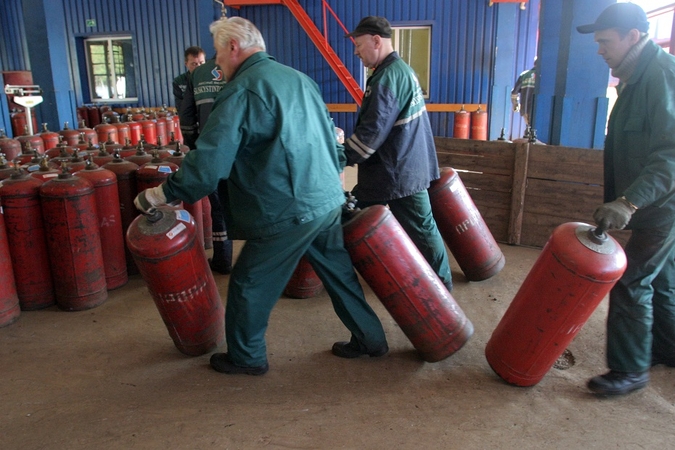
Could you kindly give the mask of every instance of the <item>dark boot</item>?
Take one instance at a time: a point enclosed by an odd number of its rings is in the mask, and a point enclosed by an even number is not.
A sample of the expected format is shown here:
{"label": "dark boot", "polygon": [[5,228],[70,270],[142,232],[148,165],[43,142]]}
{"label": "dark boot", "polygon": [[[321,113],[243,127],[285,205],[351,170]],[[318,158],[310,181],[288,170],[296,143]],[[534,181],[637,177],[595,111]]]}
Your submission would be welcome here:
{"label": "dark boot", "polygon": [[597,394],[604,395],[623,395],[645,387],[649,381],[649,372],[620,372],[611,370],[603,375],[597,376],[589,380],[587,384],[588,389]]}

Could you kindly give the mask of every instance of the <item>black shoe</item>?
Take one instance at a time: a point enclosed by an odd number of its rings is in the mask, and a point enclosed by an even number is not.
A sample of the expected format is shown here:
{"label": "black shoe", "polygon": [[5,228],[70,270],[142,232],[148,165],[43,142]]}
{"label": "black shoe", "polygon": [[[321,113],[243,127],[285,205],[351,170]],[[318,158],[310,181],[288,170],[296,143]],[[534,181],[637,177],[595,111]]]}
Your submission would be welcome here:
{"label": "black shoe", "polygon": [[649,372],[620,372],[611,370],[603,375],[597,376],[589,380],[587,384],[588,389],[597,394],[604,395],[622,395],[645,387],[649,381]]}
{"label": "black shoe", "polygon": [[668,367],[675,367],[675,358],[668,358],[657,356],[653,354],[652,357],[651,367],[662,364],[667,366]]}
{"label": "black shoe", "polygon": [[264,375],[269,369],[269,365],[266,363],[265,365],[256,367],[246,367],[235,365],[230,359],[228,353],[214,353],[210,359],[210,364],[213,369],[219,372],[229,374]]}
{"label": "black shoe", "polygon": [[382,346],[374,350],[369,350],[362,348],[358,343],[352,342],[335,342],[332,348],[332,353],[338,357],[347,358],[356,358],[365,355],[372,357],[379,357],[385,355],[389,349],[386,343]]}
{"label": "black shoe", "polygon": [[452,292],[453,288],[453,284],[451,280],[450,282],[444,283],[444,285],[448,291],[448,292]]}
{"label": "black shoe", "polygon": [[212,259],[208,259],[209,265],[210,269],[211,267],[212,272],[218,272],[218,273],[226,275],[231,273],[232,268],[231,264],[228,264],[222,261],[215,261]]}

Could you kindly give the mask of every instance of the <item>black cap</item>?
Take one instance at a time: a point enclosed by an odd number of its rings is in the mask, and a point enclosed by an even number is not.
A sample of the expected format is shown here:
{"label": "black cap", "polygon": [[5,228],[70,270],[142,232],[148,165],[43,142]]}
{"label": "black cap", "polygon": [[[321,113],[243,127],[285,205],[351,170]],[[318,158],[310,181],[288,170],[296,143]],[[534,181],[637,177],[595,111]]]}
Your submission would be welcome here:
{"label": "black cap", "polygon": [[584,34],[592,33],[612,28],[617,28],[625,30],[636,29],[642,32],[647,32],[649,28],[649,24],[645,11],[639,6],[632,3],[617,3],[609,6],[601,13],[593,24],[584,25],[576,27],[578,32]]}
{"label": "black cap", "polygon": [[391,38],[392,32],[390,24],[386,18],[378,16],[367,16],[361,20],[355,29],[350,33],[345,35],[345,37],[357,37],[363,35],[378,35],[384,38]]}

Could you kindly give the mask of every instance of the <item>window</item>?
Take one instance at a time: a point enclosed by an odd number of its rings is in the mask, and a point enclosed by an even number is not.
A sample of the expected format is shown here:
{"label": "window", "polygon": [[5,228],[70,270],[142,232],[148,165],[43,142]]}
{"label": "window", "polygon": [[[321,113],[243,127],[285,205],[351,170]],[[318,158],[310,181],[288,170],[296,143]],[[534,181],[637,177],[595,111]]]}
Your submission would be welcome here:
{"label": "window", "polygon": [[132,47],[132,38],[128,36],[116,36],[112,37],[100,37],[84,39],[90,96],[92,102],[104,102],[137,101],[136,81]]}
{"label": "window", "polygon": [[[430,72],[431,27],[427,26],[418,26],[416,27],[392,27],[392,44],[394,49],[405,62],[412,67],[416,74],[422,90],[424,98],[429,98]],[[364,68],[366,78],[372,74],[372,70]]]}
{"label": "window", "polygon": [[414,70],[417,76],[425,98],[429,98],[430,70],[430,52],[431,28],[427,26],[419,27],[392,27],[392,43],[395,49],[404,61],[406,61]]}

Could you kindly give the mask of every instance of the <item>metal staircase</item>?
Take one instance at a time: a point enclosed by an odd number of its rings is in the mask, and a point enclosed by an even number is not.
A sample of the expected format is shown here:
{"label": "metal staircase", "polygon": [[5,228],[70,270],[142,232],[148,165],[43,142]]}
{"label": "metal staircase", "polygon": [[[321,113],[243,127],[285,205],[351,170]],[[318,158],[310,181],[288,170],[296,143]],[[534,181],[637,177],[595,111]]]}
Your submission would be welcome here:
{"label": "metal staircase", "polygon": [[[288,7],[291,12],[338,77],[358,105],[361,106],[363,96],[363,92],[359,85],[330,45],[327,39],[321,32],[304,9],[297,0],[222,0],[225,6],[237,8],[243,6],[266,5],[282,5]],[[324,8],[328,8],[333,15],[345,31],[347,31],[330,7],[323,1]]]}

